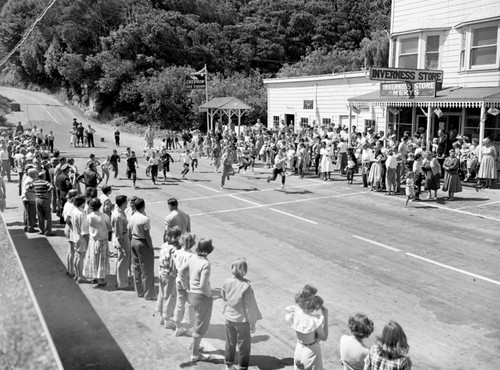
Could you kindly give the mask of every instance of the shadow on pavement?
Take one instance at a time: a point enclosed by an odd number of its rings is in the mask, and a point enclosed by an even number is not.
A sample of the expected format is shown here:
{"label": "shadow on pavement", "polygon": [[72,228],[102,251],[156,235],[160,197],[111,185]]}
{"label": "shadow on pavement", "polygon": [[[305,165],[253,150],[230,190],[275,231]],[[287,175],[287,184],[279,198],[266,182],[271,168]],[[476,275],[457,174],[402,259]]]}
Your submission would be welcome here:
{"label": "shadow on pavement", "polygon": [[134,369],[92,306],[73,279],[67,278],[65,266],[61,262],[48,240],[42,237],[38,238],[28,239],[22,229],[13,229],[10,223],[10,233],[21,260],[54,342],[61,360],[65,369]]}
{"label": "shadow on pavement", "polygon": [[287,358],[279,359],[273,356],[257,355],[251,355],[250,360],[250,366],[256,366],[260,370],[267,370],[282,369],[288,366],[293,366],[293,358]]}

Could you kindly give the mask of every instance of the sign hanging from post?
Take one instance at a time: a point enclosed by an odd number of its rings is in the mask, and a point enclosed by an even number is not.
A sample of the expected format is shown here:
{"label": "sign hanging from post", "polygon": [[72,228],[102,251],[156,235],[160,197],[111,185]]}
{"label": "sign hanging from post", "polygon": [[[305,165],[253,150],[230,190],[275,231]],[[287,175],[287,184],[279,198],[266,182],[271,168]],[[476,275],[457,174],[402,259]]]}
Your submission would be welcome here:
{"label": "sign hanging from post", "polygon": [[423,97],[435,97],[436,91],[436,82],[407,82],[403,83],[380,83],[380,96],[387,96],[408,98]]}
{"label": "sign hanging from post", "polygon": [[192,73],[188,76],[186,78],[186,88],[191,89],[205,89],[206,87],[206,67],[203,68],[203,69],[194,73]]}
{"label": "sign hanging from post", "polygon": [[444,72],[441,70],[429,70],[415,69],[393,68],[383,68],[371,67],[369,76],[370,80],[387,81],[394,81],[417,82],[428,82],[433,81],[441,83],[443,82],[443,78]]}

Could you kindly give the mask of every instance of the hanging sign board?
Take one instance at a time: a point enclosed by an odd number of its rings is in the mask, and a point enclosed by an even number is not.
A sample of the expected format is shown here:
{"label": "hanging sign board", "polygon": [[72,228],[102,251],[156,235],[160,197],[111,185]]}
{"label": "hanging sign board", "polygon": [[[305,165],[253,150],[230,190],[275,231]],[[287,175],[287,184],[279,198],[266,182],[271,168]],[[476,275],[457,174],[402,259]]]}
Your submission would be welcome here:
{"label": "hanging sign board", "polygon": [[198,75],[192,74],[186,77],[186,88],[191,89],[205,89],[206,85],[205,84],[205,76],[203,75]]}
{"label": "hanging sign board", "polygon": [[403,98],[426,97],[435,97],[436,91],[436,82],[435,81],[431,82],[415,82],[393,83],[380,83],[380,96],[403,97]]}
{"label": "hanging sign board", "polygon": [[369,76],[370,80],[387,81],[394,81],[417,82],[428,82],[433,81],[441,83],[443,82],[443,78],[444,72],[441,70],[430,70],[414,69],[392,68],[383,68],[372,67],[370,70],[370,74]]}

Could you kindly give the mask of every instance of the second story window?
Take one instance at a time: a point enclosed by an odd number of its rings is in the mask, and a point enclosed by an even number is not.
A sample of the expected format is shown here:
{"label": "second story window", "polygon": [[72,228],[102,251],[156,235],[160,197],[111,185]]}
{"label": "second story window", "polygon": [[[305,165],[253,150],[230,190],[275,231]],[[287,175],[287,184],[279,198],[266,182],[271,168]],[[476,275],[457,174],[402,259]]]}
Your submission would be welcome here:
{"label": "second story window", "polygon": [[461,34],[461,38],[460,57],[460,70],[462,70],[465,68],[466,48],[466,38],[467,34],[465,30],[463,30]]}
{"label": "second story window", "polygon": [[497,43],[498,27],[496,26],[489,27],[477,28],[473,29],[471,34],[472,38],[471,42],[470,67],[496,64],[497,54]]}
{"label": "second story window", "polygon": [[418,66],[418,49],[419,37],[411,37],[413,38],[400,39],[400,48],[398,64],[398,68],[409,68],[416,69]]}
{"label": "second story window", "polygon": [[433,70],[438,69],[439,63],[439,38],[441,38],[437,35],[435,36],[428,36],[426,42],[425,66],[425,69],[429,69]]}

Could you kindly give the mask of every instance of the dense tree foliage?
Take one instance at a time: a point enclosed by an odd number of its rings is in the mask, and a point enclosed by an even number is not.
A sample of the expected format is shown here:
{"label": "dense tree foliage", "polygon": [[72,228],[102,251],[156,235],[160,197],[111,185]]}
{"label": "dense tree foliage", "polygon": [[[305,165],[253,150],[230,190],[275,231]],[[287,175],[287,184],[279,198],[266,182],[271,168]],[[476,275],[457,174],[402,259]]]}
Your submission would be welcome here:
{"label": "dense tree foliage", "polygon": [[[265,120],[266,93],[262,83],[262,77],[310,75],[355,70],[365,65],[387,66],[390,0],[105,0],[58,0],[9,62],[9,71],[14,70],[20,83],[35,84],[67,91],[68,96],[83,104],[92,102],[99,114],[124,116],[139,123],[154,122],[166,127],[183,127],[203,120],[197,108],[204,100],[204,92],[187,90],[184,85],[185,76],[207,65],[209,73],[209,97],[232,95],[253,106],[250,119],[260,118]],[[5,54],[14,47],[48,2],[40,0],[7,0],[0,13],[0,54]]]}

